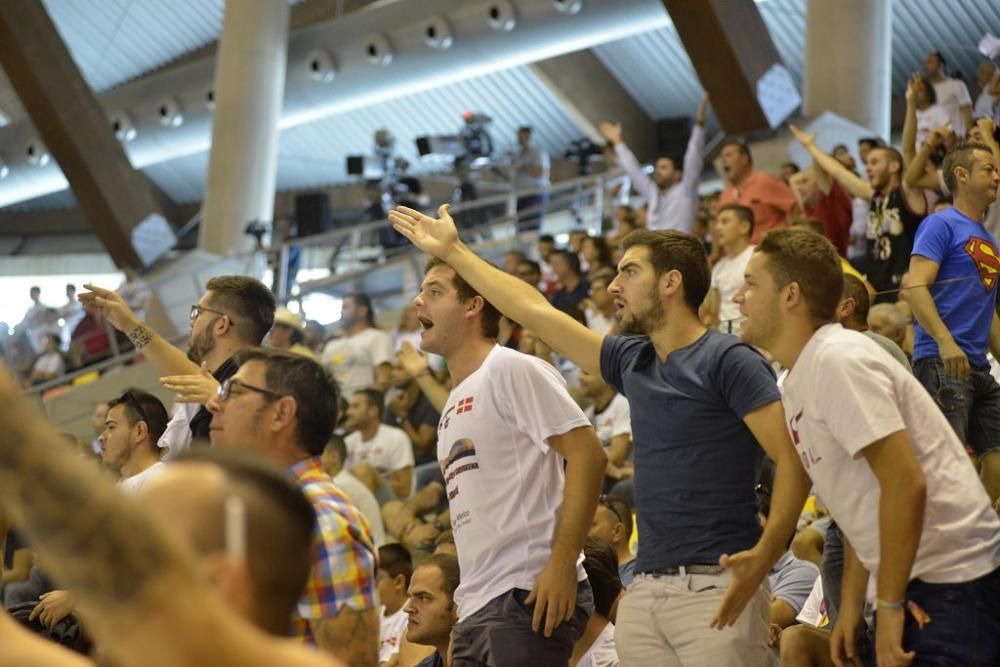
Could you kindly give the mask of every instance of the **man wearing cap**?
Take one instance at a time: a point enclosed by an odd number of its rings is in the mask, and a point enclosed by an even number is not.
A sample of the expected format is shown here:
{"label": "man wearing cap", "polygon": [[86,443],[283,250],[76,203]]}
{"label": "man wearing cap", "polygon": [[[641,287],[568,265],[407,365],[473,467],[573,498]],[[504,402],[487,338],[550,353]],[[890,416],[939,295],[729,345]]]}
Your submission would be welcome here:
{"label": "man wearing cap", "polygon": [[303,344],[304,335],[302,321],[300,317],[286,308],[278,308],[275,313],[274,324],[268,336],[268,344],[272,347],[308,357],[317,361],[317,355],[308,347]]}

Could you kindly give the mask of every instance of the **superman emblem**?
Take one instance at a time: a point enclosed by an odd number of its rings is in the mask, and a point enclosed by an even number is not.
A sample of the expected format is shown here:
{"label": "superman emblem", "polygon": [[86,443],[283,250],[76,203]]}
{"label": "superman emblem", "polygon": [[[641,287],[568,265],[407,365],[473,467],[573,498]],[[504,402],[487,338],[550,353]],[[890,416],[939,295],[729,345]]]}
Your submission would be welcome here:
{"label": "superman emblem", "polygon": [[992,243],[984,239],[976,237],[971,237],[963,248],[976,265],[982,283],[987,292],[993,289],[1000,275],[1000,254]]}

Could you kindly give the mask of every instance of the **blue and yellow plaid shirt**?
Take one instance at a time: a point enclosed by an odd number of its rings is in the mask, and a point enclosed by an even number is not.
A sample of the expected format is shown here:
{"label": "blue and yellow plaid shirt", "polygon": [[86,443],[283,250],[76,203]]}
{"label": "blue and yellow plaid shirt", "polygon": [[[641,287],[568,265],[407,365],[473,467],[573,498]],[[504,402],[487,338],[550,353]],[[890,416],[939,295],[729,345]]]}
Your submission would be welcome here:
{"label": "blue and yellow plaid shirt", "polygon": [[316,643],[308,622],[334,617],[344,605],[357,611],[377,608],[376,577],[377,553],[368,523],[364,516],[335,485],[323,470],[318,456],[300,462],[289,468],[303,492],[312,505],[317,515],[317,529],[313,542],[313,564],[309,578],[292,620],[292,635],[310,643]]}

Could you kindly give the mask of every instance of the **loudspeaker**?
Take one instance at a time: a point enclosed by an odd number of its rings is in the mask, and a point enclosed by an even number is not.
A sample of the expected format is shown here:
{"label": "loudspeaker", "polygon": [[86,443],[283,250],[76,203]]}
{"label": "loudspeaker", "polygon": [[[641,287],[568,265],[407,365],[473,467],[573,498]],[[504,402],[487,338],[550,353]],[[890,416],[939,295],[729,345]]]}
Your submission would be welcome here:
{"label": "loudspeaker", "polygon": [[[693,122],[691,118],[686,116],[666,118],[656,121],[657,152],[661,155],[676,156],[675,159],[682,160],[691,134]],[[677,167],[682,166],[678,162]]]}
{"label": "loudspeaker", "polygon": [[333,228],[330,210],[330,200],[328,192],[297,195],[295,199],[295,218],[298,230],[298,237],[301,238],[326,232]]}

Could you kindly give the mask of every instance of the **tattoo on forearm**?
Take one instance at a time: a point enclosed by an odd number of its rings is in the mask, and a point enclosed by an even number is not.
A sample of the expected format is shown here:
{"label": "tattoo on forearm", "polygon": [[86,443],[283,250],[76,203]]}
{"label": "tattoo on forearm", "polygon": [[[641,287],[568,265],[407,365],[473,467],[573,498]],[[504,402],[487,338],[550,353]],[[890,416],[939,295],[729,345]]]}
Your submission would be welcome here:
{"label": "tattoo on forearm", "polygon": [[153,338],[154,332],[143,324],[139,324],[134,330],[127,334],[129,339],[137,350],[141,349],[150,343]]}
{"label": "tattoo on forearm", "polygon": [[343,606],[334,618],[327,618],[313,623],[313,629],[317,643],[320,647],[346,662],[352,667],[376,667],[378,660],[379,625],[376,610],[357,611]]}
{"label": "tattoo on forearm", "polygon": [[88,463],[57,449],[60,445],[60,435],[43,420],[37,409],[23,396],[3,396],[4,407],[0,411],[0,502],[23,529],[29,541],[43,556],[48,573],[62,587],[73,591],[80,601],[112,608],[129,602],[176,558],[171,545],[153,523],[145,519],[139,509],[121,497],[113,485]]}

